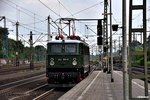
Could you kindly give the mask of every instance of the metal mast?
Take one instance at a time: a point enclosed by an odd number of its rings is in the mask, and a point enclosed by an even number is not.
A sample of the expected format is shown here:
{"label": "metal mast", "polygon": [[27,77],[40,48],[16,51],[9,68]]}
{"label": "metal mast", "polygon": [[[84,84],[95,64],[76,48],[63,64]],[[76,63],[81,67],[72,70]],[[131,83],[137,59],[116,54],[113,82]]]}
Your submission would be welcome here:
{"label": "metal mast", "polygon": [[[147,45],[146,40],[147,36],[146,31],[146,0],[143,0],[143,4],[139,5],[133,5],[133,0],[130,0],[129,16],[129,57],[130,55],[129,62],[129,99],[131,100],[135,99],[133,100],[148,100],[149,96],[148,98],[148,88],[147,73],[147,47],[146,47]],[[132,62],[131,62],[133,58],[130,57],[132,57],[138,55],[134,53],[132,44],[131,44],[133,40],[132,39],[132,35],[135,33],[138,32],[144,33],[143,34],[143,52],[140,54],[143,55],[144,61],[141,61],[145,63],[143,65],[144,73],[139,73],[138,75],[134,75],[133,72],[133,66]],[[144,79],[144,85],[145,83],[144,88],[145,92],[144,96],[139,97],[141,98],[135,97],[133,97],[132,92],[132,79],[142,79],[140,78]],[[138,28],[133,28],[132,23],[133,25],[132,20],[132,13],[133,11],[137,11],[140,10],[143,12],[142,24],[143,24],[142,26],[144,27]]]}
{"label": "metal mast", "polygon": [[113,50],[112,41],[113,43],[112,38],[112,11],[111,4],[111,0],[110,1],[110,54],[111,60],[110,58],[111,62],[111,82],[114,82],[113,73],[113,53],[112,48]]}
{"label": "metal mast", "polygon": [[31,30],[30,32],[30,41],[29,39],[30,45],[30,70],[34,69],[34,63],[33,56],[34,58],[33,51],[33,35]]}
{"label": "metal mast", "polygon": [[103,42],[104,47],[104,51],[106,59],[106,67],[108,70],[106,71],[109,71],[109,67],[108,58],[108,21],[107,23],[108,17],[106,16],[108,16],[107,12],[107,8],[108,2],[107,0],[104,0],[104,17],[103,26],[104,32],[103,30],[104,34],[103,36],[104,38],[104,44]]}
{"label": "metal mast", "polygon": [[50,29],[50,16],[48,16],[48,41],[51,41],[52,39],[52,37]]}
{"label": "metal mast", "polygon": [[19,22],[16,22],[16,66],[19,66],[19,49],[18,36],[18,30]]}
{"label": "metal mast", "polygon": [[122,9],[123,7],[122,12],[122,29],[123,43],[123,57],[122,55],[123,61],[122,59],[123,63],[123,69],[124,67],[123,72],[123,89],[124,91],[123,90],[124,100],[129,100],[129,96],[128,92],[129,94],[128,89],[129,88],[128,84],[129,86],[128,81],[128,76],[127,61],[127,39],[126,24],[126,0],[123,0],[122,5]]}
{"label": "metal mast", "polygon": [[0,18],[0,22],[2,20],[4,20],[4,28],[1,28],[2,32],[2,48],[1,46],[3,54],[3,58],[7,58],[8,56],[8,33],[9,35],[8,30],[6,27],[6,20],[5,16],[0,16],[1,20]]}

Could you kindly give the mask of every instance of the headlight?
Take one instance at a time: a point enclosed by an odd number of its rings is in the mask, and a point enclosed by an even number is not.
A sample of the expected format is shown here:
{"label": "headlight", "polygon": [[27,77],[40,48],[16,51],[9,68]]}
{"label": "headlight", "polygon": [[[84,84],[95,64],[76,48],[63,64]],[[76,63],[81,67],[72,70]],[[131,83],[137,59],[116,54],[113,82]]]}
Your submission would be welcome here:
{"label": "headlight", "polygon": [[75,65],[73,66],[77,65],[77,61],[75,59],[72,63],[72,65]]}
{"label": "headlight", "polygon": [[50,63],[51,67],[52,66],[55,64],[53,60],[51,60]]}
{"label": "headlight", "polygon": [[54,58],[51,58],[50,60],[50,64],[52,67],[55,63],[54,62]]}

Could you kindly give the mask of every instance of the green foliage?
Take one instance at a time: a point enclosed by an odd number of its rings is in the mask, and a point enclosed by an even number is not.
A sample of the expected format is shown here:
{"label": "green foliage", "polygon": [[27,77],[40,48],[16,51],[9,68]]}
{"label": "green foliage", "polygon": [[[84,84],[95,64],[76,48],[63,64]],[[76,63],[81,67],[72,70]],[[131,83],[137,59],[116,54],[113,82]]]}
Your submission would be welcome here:
{"label": "green foliage", "polygon": [[[131,49],[133,53],[136,55],[132,56],[132,63],[133,65],[142,65],[143,66],[144,65],[143,45],[140,44],[139,43],[134,41],[133,45],[134,44],[134,46]],[[147,62],[148,65],[150,65],[150,36],[148,37],[148,41],[147,41],[147,60],[148,62]],[[139,45],[138,44],[139,44]]]}
{"label": "green foliage", "polygon": [[150,66],[150,61],[148,61],[147,64],[147,66]]}
{"label": "green foliage", "polygon": [[23,54],[22,54],[24,59],[29,59],[30,57],[30,48],[28,47],[24,47],[24,51]]}
{"label": "green foliage", "polygon": [[8,57],[10,58],[14,58],[15,57],[16,47],[16,41],[12,39],[8,39]]}
{"label": "green foliage", "polygon": [[[18,40],[18,47],[16,47],[16,43],[17,44],[15,40],[8,38],[8,58],[15,58],[16,56],[16,51],[20,52],[19,53],[19,59],[26,60],[24,59],[28,59],[29,61],[30,55],[30,47],[25,47],[20,40],[19,42]],[[33,54],[34,52],[34,58],[33,56],[34,60],[39,61],[44,61],[45,59],[46,52],[46,48],[42,47],[44,46],[37,45],[39,46],[35,46],[35,49],[33,46],[33,52],[34,50]],[[0,39],[0,58],[4,57],[3,56],[2,51],[2,39]]]}
{"label": "green foliage", "polygon": [[4,57],[3,56],[2,47],[2,35],[3,31],[4,31],[2,27],[0,27],[0,58]]}
{"label": "green foliage", "polygon": [[42,46],[38,45],[35,47],[35,51],[34,49],[35,53],[34,51],[35,59],[37,61],[41,61],[45,60],[46,56],[46,49]]}
{"label": "green foliage", "polygon": [[8,39],[8,57],[10,58],[14,58],[16,55],[16,51],[18,51],[20,55],[19,54],[20,58],[23,58],[24,46],[21,41],[18,41],[18,47],[16,47],[16,41],[12,39]]}
{"label": "green foliage", "polygon": [[135,65],[139,65],[143,66],[144,64],[144,58],[143,57],[136,60],[134,60],[132,64]]}
{"label": "green foliage", "polygon": [[132,56],[132,61],[131,61],[133,65],[143,65],[142,60],[143,62],[143,50],[142,43],[141,45],[138,41],[134,41],[130,44],[133,44],[131,46],[133,47],[129,49],[131,49],[131,54],[132,52],[134,56]]}
{"label": "green foliage", "polygon": [[148,57],[148,61],[150,61],[150,48],[148,48],[147,53]]}

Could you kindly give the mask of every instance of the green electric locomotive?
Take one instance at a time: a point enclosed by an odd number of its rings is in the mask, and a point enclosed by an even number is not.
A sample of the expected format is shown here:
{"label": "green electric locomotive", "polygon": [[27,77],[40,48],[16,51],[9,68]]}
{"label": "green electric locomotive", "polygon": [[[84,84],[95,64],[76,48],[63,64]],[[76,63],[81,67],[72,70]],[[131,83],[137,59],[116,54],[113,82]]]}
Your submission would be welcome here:
{"label": "green electric locomotive", "polygon": [[55,40],[57,41],[52,41],[47,44],[47,48],[46,67],[46,74],[48,83],[50,87],[71,87],[75,85],[85,78],[88,74],[90,71],[90,63],[89,65],[90,59],[89,48],[88,44],[82,41],[78,40]]}

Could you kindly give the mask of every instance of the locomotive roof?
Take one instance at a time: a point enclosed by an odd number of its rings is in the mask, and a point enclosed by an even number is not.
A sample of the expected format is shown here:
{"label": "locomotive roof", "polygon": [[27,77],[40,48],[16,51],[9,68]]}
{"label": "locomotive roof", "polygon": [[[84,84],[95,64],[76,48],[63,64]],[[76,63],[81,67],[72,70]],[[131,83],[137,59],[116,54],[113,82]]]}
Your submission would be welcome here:
{"label": "locomotive roof", "polygon": [[63,43],[61,42],[68,43],[82,43],[87,45],[88,47],[88,44],[86,42],[78,40],[53,40],[55,41],[51,41],[47,43]]}

